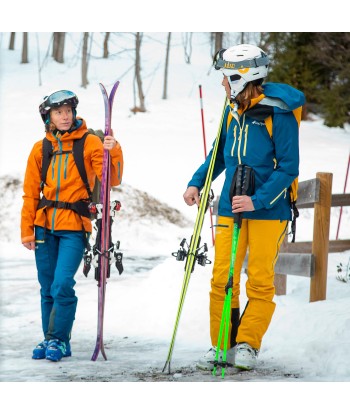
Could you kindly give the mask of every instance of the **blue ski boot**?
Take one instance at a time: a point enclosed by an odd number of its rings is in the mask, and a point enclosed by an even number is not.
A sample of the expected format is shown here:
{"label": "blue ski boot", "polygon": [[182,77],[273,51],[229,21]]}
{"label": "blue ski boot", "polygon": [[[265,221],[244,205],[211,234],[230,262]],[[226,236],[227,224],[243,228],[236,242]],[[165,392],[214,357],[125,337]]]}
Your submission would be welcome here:
{"label": "blue ski boot", "polygon": [[45,359],[46,355],[46,350],[48,345],[48,341],[46,340],[44,340],[36,346],[33,350],[33,353],[32,358],[35,359]]}
{"label": "blue ski boot", "polygon": [[71,351],[69,342],[68,345],[64,342],[57,339],[50,339],[48,343],[46,350],[46,359],[49,360],[56,362],[61,360],[63,358],[61,357],[66,357],[71,356]]}

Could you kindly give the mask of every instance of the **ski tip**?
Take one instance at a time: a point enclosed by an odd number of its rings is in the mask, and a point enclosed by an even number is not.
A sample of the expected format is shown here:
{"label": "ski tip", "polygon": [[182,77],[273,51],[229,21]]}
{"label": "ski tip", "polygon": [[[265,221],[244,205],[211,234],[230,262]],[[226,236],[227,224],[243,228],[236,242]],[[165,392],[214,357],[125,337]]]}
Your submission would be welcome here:
{"label": "ski tip", "polygon": [[107,91],[105,87],[102,83],[99,83],[99,86],[102,92],[106,94],[107,94]]}

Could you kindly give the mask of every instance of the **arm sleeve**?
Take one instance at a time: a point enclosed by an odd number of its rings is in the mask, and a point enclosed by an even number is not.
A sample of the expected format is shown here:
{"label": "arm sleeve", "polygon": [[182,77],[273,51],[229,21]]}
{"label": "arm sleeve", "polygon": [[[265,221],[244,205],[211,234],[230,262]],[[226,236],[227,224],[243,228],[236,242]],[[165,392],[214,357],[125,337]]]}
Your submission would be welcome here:
{"label": "arm sleeve", "polygon": [[[229,107],[227,107],[220,136],[214,167],[212,180],[215,180],[225,169],[224,150],[226,139],[226,130],[227,118]],[[210,163],[212,157],[215,144],[215,140],[214,140],[212,148],[205,161],[197,170],[188,184],[188,186],[194,186],[201,190],[204,186]]]}
{"label": "arm sleeve", "polygon": [[34,231],[34,223],[38,202],[39,204],[41,189],[40,191],[41,175],[42,153],[42,142],[38,142],[33,147],[33,148],[28,158],[23,187],[23,204],[21,214],[21,237],[22,243],[27,242],[31,242],[35,240]]}

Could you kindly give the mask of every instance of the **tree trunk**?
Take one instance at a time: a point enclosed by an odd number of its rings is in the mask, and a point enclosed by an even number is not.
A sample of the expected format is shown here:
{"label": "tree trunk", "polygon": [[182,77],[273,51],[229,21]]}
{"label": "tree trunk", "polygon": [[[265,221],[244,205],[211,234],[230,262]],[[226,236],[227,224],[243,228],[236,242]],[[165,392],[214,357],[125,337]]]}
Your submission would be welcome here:
{"label": "tree trunk", "polygon": [[140,102],[139,106],[134,108],[132,112],[146,112],[145,103],[145,99],[142,86],[141,69],[141,63],[140,52],[142,39],[142,35],[139,31],[136,34],[136,46],[135,67],[135,78],[137,83],[139,100]]}
{"label": "tree trunk", "polygon": [[164,78],[164,82],[163,95],[162,99],[167,99],[167,90],[168,72],[169,56],[170,48],[171,36],[171,32],[169,32],[168,35],[166,53],[165,67]]}
{"label": "tree trunk", "polygon": [[82,59],[82,88],[86,88],[88,84],[89,83],[87,78],[88,66],[88,48],[89,32],[84,32],[83,40]]}
{"label": "tree trunk", "polygon": [[64,63],[64,52],[65,36],[65,32],[61,32],[60,34],[59,32],[59,39],[57,52],[56,61],[59,63]]}
{"label": "tree trunk", "polygon": [[54,32],[53,37],[53,46],[52,55],[55,61],[59,63],[64,63],[64,50],[65,36],[65,32]]}
{"label": "tree trunk", "polygon": [[215,43],[214,54],[218,51],[223,48],[223,32],[216,32],[214,33],[215,37]]}
{"label": "tree trunk", "polygon": [[9,46],[9,50],[14,50],[15,46],[15,32],[11,32]]}
{"label": "tree trunk", "polygon": [[110,32],[106,32],[104,40],[103,49],[103,58],[107,59],[109,55],[108,46],[108,41],[110,36]]}
{"label": "tree trunk", "polygon": [[23,32],[23,41],[22,54],[22,58],[21,63],[29,63],[28,56],[28,32]]}
{"label": "tree trunk", "polygon": [[190,33],[185,33],[185,39],[183,40],[184,48],[185,61],[188,65],[189,64],[191,63],[192,47],[192,32],[188,32]]}

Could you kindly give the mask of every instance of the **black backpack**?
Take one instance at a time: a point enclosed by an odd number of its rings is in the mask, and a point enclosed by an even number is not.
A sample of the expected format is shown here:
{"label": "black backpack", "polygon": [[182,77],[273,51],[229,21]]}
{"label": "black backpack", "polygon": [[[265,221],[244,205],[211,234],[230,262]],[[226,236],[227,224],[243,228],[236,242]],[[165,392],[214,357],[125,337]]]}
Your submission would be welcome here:
{"label": "black backpack", "polygon": [[40,187],[42,192],[46,181],[47,172],[53,155],[67,154],[72,153],[79,173],[88,193],[89,198],[73,203],[48,200],[43,196],[40,201],[37,209],[40,209],[44,207],[53,207],[66,209],[70,209],[82,216],[91,217],[88,207],[88,205],[92,200],[93,195],[87,179],[87,175],[85,169],[83,151],[86,138],[90,132],[86,132],[81,139],[74,140],[72,150],[59,152],[60,151],[53,152],[52,145],[50,141],[45,137],[42,143],[42,153],[43,157],[42,159],[41,182]]}

